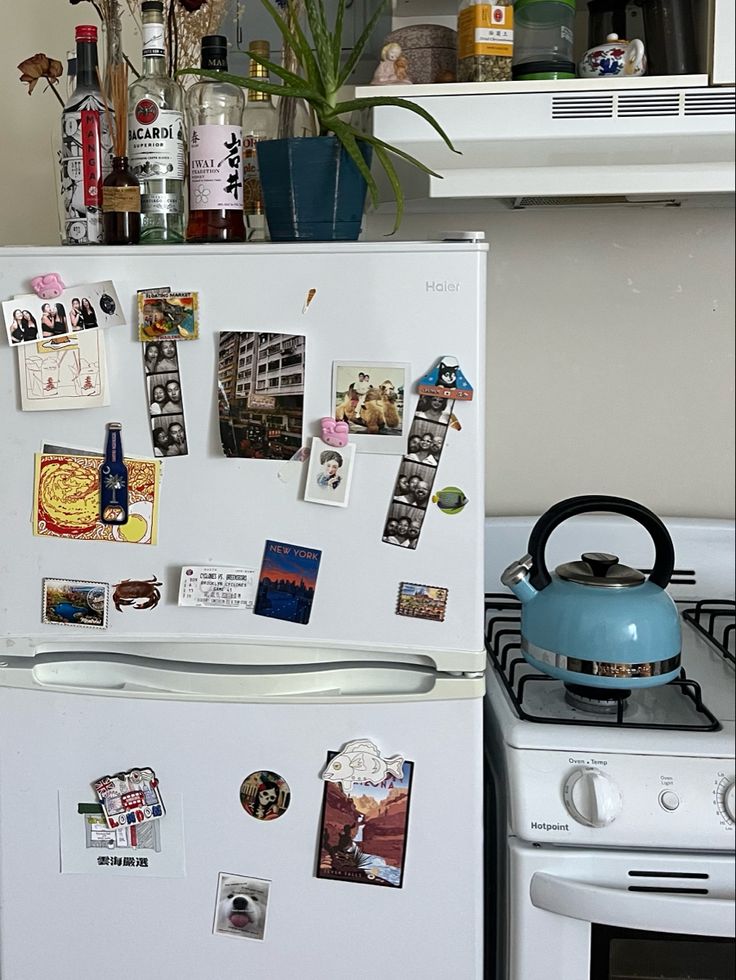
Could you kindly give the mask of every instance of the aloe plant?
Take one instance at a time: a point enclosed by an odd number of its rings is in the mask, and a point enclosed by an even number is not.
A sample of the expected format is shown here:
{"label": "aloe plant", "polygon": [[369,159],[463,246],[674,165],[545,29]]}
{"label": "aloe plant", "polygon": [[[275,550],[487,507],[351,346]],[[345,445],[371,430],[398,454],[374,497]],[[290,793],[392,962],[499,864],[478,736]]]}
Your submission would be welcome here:
{"label": "aloe plant", "polygon": [[284,98],[303,100],[311,109],[320,136],[334,134],[363,176],[373,205],[378,204],[378,187],[358,145],[360,141],[371,146],[376,159],[386,173],[396,201],[396,212],[393,233],[399,228],[404,210],[404,195],[391,155],[401,158],[429,175],[441,177],[408,153],[354,126],[345,116],[379,106],[395,106],[406,109],[422,117],[436,130],[451,151],[458,152],[443,129],[425,109],[403,98],[387,96],[373,96],[339,101],[338,92],[349,80],[388,0],[381,0],[344,63],[342,56],[344,14],[347,0],[338,0],[334,24],[329,27],[323,0],[303,0],[306,24],[313,41],[312,47],[291,0],[287,2],[288,21],[270,0],[261,0],[277,26],[284,41],[296,54],[302,74],[291,71],[253,52],[248,55],[281,80],[281,85],[264,79],[198,69],[186,69],[178,72],[226,80],[242,87]]}

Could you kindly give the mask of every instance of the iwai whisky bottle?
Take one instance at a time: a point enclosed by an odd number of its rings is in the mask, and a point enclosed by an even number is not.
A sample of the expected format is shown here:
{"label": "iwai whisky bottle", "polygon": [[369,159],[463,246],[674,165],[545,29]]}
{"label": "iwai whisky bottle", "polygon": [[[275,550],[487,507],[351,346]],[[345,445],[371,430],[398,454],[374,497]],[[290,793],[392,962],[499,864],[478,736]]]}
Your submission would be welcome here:
{"label": "iwai whisky bottle", "polygon": [[[278,111],[274,105],[270,94],[248,89],[243,124],[243,209],[245,218],[247,241],[263,240],[267,239],[264,203],[257,157],[257,144],[262,141],[276,138],[278,127]],[[270,47],[268,41],[253,41],[249,46],[250,51],[268,60],[270,56]],[[253,78],[268,80],[268,70],[251,57],[249,75]]]}
{"label": "iwai whisky bottle", "polygon": [[165,63],[164,32],[164,8],[162,0],[144,0],[141,5],[143,37],[143,75],[131,83],[128,92],[128,154],[131,170],[141,183],[141,243],[177,243],[184,239],[184,206],[185,144],[182,89],[179,83],[168,76]]}
{"label": "iwai whisky bottle", "polygon": [[[187,94],[187,107],[189,138],[189,218],[186,238],[193,242],[241,242],[246,239],[243,215],[242,125],[244,98],[241,88],[225,81],[204,78],[192,85]],[[227,72],[227,42],[224,36],[210,35],[202,38],[201,68],[216,72]]]}
{"label": "iwai whisky bottle", "polygon": [[80,25],[75,32],[77,50],[76,65],[76,85],[62,112],[61,189],[64,225],[63,240],[65,244],[103,244],[102,184],[112,166],[112,135],[105,113],[98,80],[97,28],[92,25]]}

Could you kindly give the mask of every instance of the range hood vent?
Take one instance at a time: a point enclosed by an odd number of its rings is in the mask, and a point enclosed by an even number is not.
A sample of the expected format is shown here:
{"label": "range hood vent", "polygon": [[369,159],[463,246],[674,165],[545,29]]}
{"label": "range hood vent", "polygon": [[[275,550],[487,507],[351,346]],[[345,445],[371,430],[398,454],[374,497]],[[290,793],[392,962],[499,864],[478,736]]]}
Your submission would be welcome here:
{"label": "range hood vent", "polygon": [[[734,202],[734,122],[736,107],[733,87],[717,88],[673,78],[666,79],[578,80],[540,83],[539,89],[528,83],[457,83],[457,91],[450,85],[387,87],[384,94],[407,98],[431,113],[449,135],[461,155],[451,153],[432,128],[418,116],[394,106],[378,107],[372,116],[375,135],[420,160],[443,178],[438,179],[401,163],[397,164],[406,198],[416,210],[438,210],[422,207],[421,201],[447,202],[444,209],[484,199],[494,208],[501,204],[508,208],[618,204],[672,206],[677,204],[722,206]],[[375,89],[362,88],[355,95],[375,95]]]}

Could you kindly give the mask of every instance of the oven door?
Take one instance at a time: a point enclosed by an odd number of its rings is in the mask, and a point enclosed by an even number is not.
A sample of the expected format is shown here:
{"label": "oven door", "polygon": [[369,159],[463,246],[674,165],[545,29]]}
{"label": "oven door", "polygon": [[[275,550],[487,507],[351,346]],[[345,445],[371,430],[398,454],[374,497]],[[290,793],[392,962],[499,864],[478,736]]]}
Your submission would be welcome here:
{"label": "oven door", "polygon": [[734,857],[727,854],[682,854],[537,846],[511,841],[507,883],[509,920],[506,932],[508,980],[636,980],[653,976],[667,980],[734,980],[736,965],[734,954]]}

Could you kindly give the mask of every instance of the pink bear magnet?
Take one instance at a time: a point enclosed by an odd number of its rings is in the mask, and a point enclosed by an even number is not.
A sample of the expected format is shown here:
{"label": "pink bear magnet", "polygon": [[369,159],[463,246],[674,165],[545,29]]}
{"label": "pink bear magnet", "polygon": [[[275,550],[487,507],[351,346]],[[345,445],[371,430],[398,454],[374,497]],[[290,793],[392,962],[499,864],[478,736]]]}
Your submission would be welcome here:
{"label": "pink bear magnet", "polygon": [[66,287],[58,273],[52,273],[44,275],[36,276],[31,281],[31,286],[40,298],[47,300],[58,298]]}
{"label": "pink bear magnet", "polygon": [[323,442],[330,446],[337,448],[345,447],[348,443],[349,429],[347,422],[343,421],[337,421],[333,418],[329,417],[321,418],[321,437]]}

